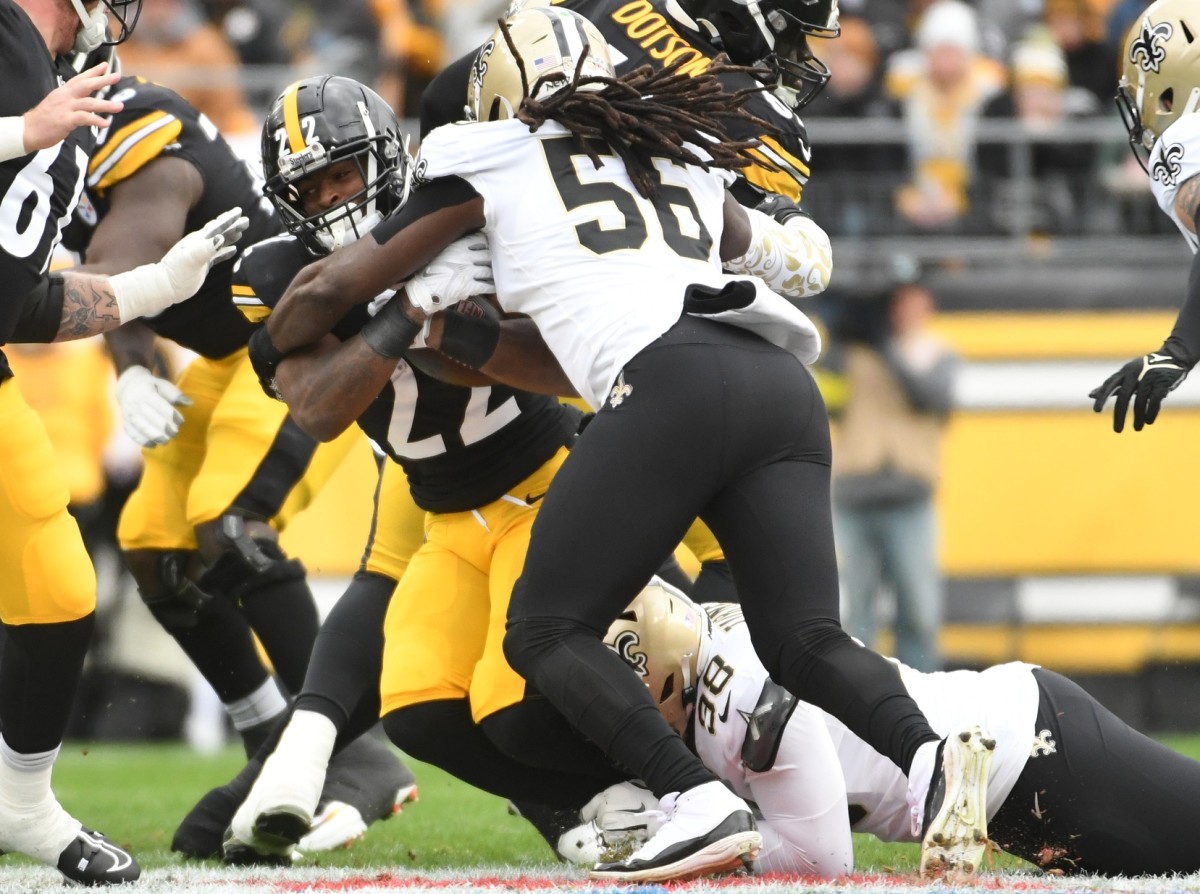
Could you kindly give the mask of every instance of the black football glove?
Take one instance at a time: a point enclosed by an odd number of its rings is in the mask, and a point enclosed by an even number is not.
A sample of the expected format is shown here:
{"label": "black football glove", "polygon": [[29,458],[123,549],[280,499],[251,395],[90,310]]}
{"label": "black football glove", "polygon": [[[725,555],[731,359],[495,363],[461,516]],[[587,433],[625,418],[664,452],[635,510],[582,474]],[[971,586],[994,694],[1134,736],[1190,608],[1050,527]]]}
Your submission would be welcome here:
{"label": "black football glove", "polygon": [[812,217],[792,200],[780,195],[772,194],[765,198],[755,206],[755,210],[774,218],[779,224],[786,224],[791,217]]}
{"label": "black football glove", "polygon": [[1116,394],[1112,427],[1117,434],[1123,430],[1130,399],[1134,398],[1133,413],[1133,425],[1135,432],[1156,421],[1163,399],[1186,378],[1192,364],[1178,357],[1164,346],[1157,351],[1129,361],[1088,395],[1094,400],[1094,412],[1102,412],[1108,398]]}

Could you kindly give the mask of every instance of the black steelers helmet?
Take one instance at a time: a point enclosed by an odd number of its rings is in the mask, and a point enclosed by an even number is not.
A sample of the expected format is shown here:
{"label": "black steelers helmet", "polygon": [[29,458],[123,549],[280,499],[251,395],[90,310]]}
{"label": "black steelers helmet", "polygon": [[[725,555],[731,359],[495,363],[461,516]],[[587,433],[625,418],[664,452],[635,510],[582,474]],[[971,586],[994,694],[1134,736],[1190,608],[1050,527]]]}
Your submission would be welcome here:
{"label": "black steelers helmet", "polygon": [[[360,237],[406,201],[411,182],[409,157],[396,115],[386,101],[367,86],[347,77],[323,75],[303,79],[287,87],[272,103],[262,130],[261,155],[265,180],[263,191],[278,211],[286,228],[313,253],[322,256]],[[365,187],[332,206],[309,215],[301,204],[297,184],[304,178],[345,159],[356,159]]]}
{"label": "black steelers helmet", "polygon": [[762,64],[772,69],[779,79],[779,87],[789,94],[790,104],[794,109],[802,108],[823,89],[830,76],[829,68],[812,54],[806,37],[835,38],[840,34],[838,0],[680,0],[676,0],[680,9],[725,52],[734,63],[747,65]]}

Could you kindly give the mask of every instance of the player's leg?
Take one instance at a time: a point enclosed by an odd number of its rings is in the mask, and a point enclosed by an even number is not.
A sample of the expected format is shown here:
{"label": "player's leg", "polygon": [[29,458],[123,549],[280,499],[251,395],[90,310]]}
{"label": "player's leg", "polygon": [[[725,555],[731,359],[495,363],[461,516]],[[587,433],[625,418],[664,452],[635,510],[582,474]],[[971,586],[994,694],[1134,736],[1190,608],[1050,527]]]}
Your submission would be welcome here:
{"label": "player's leg", "polygon": [[1200,821],[1200,764],[1128,726],[1070,679],[1040,667],[1033,671],[1039,690],[1039,704],[1031,755],[1017,782],[990,824],[989,835],[998,846],[1047,870],[1070,874],[1153,875],[1200,872],[1200,851],[1196,847],[1195,825]]}
{"label": "player's leg", "polygon": [[42,422],[24,401],[14,379],[0,380],[0,516],[6,528],[0,543],[0,565],[5,581],[0,590],[0,616],[7,637],[0,664],[0,849],[22,853],[56,868],[72,881],[88,884],[119,883],[136,879],[141,871],[131,856],[100,834],[84,827],[60,806],[51,789],[51,774],[70,712],[94,622],[95,575],[77,526],[67,511],[68,490]]}

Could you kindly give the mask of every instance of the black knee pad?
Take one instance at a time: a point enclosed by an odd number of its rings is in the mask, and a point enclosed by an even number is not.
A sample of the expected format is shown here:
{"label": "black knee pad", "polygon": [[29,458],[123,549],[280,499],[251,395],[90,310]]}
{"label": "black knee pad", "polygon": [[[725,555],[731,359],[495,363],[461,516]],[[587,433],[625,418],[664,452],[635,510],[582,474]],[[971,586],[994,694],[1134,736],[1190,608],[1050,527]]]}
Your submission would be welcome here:
{"label": "black knee pad", "polygon": [[193,554],[188,551],[171,551],[162,553],[157,566],[157,589],[149,593],[146,588],[139,587],[139,595],[157,621],[168,631],[194,629],[212,602],[213,596],[186,575],[186,571]]}
{"label": "black knee pad", "polygon": [[305,576],[304,566],[299,560],[289,559],[275,541],[267,538],[253,538],[246,530],[244,517],[229,512],[221,518],[219,539],[222,546],[222,552],[203,574],[197,583],[205,591],[219,594],[238,604],[258,591],[279,582],[301,579]]}

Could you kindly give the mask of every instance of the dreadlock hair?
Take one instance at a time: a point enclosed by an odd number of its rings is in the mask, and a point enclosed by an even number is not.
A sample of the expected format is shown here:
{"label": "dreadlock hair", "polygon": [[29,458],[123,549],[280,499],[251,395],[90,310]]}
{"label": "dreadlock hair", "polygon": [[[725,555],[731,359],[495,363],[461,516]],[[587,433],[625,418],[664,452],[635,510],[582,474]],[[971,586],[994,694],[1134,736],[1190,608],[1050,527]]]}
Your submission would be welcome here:
{"label": "dreadlock hair", "polygon": [[[621,77],[581,76],[581,69],[591,47],[585,47],[568,84],[543,100],[533,98],[545,83],[566,79],[558,72],[540,77],[530,90],[523,61],[503,20],[499,22],[501,32],[519,67],[524,95],[516,116],[534,132],[550,119],[564,126],[598,169],[602,164],[595,143],[606,143],[623,161],[634,186],[643,197],[653,199],[660,179],[650,159],[664,157],[703,168],[738,169],[755,164],[777,170],[766,158],[750,156],[749,151],[761,145],[758,139],[736,140],[726,130],[728,120],[750,121],[763,133],[778,137],[778,129],[743,109],[749,96],[772,88],[766,85],[726,92],[717,75],[744,71],[758,78],[771,74],[767,69],[733,65],[724,54],[718,55],[703,73],[693,76],[682,72],[683,58],[657,71],[645,64]],[[710,158],[700,158],[684,144],[702,147]]]}

